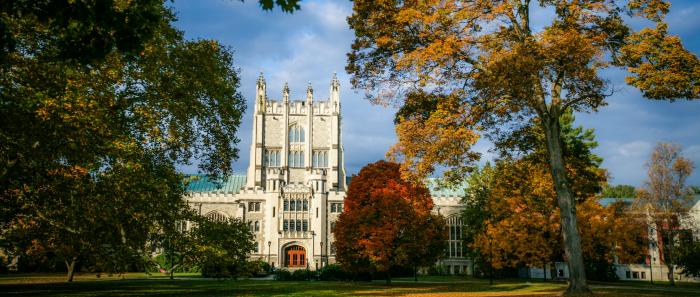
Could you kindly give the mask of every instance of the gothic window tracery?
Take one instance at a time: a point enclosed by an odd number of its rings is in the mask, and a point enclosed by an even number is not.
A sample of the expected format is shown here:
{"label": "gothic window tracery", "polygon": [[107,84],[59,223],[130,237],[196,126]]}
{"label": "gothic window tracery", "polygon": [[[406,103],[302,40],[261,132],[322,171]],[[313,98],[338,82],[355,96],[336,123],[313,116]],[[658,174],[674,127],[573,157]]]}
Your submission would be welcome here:
{"label": "gothic window tracery", "polygon": [[207,214],[204,216],[208,219],[212,221],[217,221],[219,222],[224,221],[228,218],[225,215],[216,211],[212,211]]}
{"label": "gothic window tracery", "polygon": [[289,142],[292,143],[303,143],[305,140],[305,132],[303,127],[299,125],[294,125],[289,128]]}
{"label": "gothic window tracery", "polygon": [[463,239],[463,223],[461,218],[457,216],[452,216],[447,219],[447,226],[449,233],[448,250],[448,254],[450,258],[462,258],[465,254],[464,247],[462,239]]}

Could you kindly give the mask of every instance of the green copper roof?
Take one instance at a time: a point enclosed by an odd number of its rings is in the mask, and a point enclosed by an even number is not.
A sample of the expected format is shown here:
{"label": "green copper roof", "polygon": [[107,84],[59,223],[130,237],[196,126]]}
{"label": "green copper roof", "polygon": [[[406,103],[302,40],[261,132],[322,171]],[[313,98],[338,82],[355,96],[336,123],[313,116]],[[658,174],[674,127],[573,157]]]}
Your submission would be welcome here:
{"label": "green copper roof", "polygon": [[195,174],[197,175],[186,175],[189,182],[187,186],[187,192],[205,192],[228,193],[235,194],[239,192],[241,188],[245,186],[246,181],[247,177],[244,175],[232,175],[228,177],[228,179],[222,182],[218,185],[210,180],[204,175]]}
{"label": "green copper roof", "polygon": [[466,184],[459,185],[452,187],[446,187],[438,185],[438,178],[428,178],[426,181],[426,185],[431,192],[431,196],[435,198],[440,197],[464,197],[465,193]]}

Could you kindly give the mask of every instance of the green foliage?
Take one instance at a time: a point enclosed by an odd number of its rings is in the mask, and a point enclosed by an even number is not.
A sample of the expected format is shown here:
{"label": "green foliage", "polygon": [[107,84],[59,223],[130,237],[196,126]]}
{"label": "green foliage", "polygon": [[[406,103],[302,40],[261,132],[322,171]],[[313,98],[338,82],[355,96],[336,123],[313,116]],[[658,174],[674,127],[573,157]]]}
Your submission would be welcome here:
{"label": "green foliage", "polygon": [[435,264],[435,265],[429,267],[428,271],[428,275],[435,276],[437,276],[448,275],[449,273],[446,266],[444,265],[439,264]]}
{"label": "green foliage", "polygon": [[310,280],[315,277],[316,274],[308,269],[298,269],[293,272],[291,278],[295,281],[305,281]]}
{"label": "green foliage", "polygon": [[285,269],[278,269],[274,272],[274,276],[275,280],[282,281],[289,281],[293,280],[292,278],[292,274],[289,270]]}
{"label": "green foliage", "polygon": [[688,186],[690,192],[695,195],[700,195],[700,186],[693,185],[689,185],[691,186]]}
{"label": "green foliage", "polygon": [[693,240],[692,235],[688,236],[681,236],[681,242],[677,256],[676,263],[682,270],[682,274],[686,276],[693,277],[700,277],[700,240]]}
{"label": "green foliage", "polygon": [[183,34],[171,26],[172,14],[160,1],[116,1],[109,5],[99,1],[13,1],[0,3],[0,21],[17,30],[12,37],[17,48],[8,50],[0,68],[0,140],[0,212],[0,238],[10,253],[38,255],[52,253],[70,263],[82,262],[95,264],[98,270],[123,271],[126,262],[142,257],[153,238],[171,232],[175,221],[186,220],[189,207],[183,201],[183,178],[174,167],[194,159],[202,160],[200,168],[210,175],[221,176],[231,173],[231,161],[238,157],[236,132],[245,109],[245,102],[237,90],[239,81],[230,50],[214,41],[206,40],[187,41]]}
{"label": "green foliage", "polygon": [[604,187],[602,193],[602,197],[617,198],[636,198],[636,188],[631,185],[616,185]]}
{"label": "green foliage", "polygon": [[344,281],[351,280],[352,276],[342,268],[342,266],[338,264],[331,264],[327,265],[320,269],[318,274],[319,280],[326,281]]}
{"label": "green foliage", "polygon": [[209,277],[221,278],[236,277],[245,275],[248,264],[247,258],[250,252],[254,247],[254,237],[247,224],[238,219],[228,219],[224,221],[212,221],[204,219],[200,221],[197,227],[191,231],[192,238],[191,242],[194,246],[194,250],[189,254],[184,255],[201,266],[203,275]]}
{"label": "green foliage", "polygon": [[[173,255],[173,258],[171,260],[168,254],[160,254],[152,258],[155,265],[151,265],[153,266],[149,271],[153,271],[153,267],[157,271],[164,267],[172,267],[171,262],[178,263],[182,262],[180,255]],[[180,265],[173,270],[172,271],[176,273],[201,273],[202,271],[201,267],[195,263],[184,263]]]}
{"label": "green foliage", "polygon": [[[282,11],[287,13],[291,13],[300,9],[299,3],[302,0],[259,0],[260,6],[265,10],[272,10],[276,6],[280,7]],[[240,0],[243,1],[245,0]]]}
{"label": "green foliage", "polygon": [[[467,185],[465,191],[465,195],[461,201],[463,208],[461,213],[461,217],[463,222],[463,240],[465,245],[470,246],[476,241],[478,237],[486,231],[486,224],[493,215],[493,211],[490,207],[491,193],[491,187],[493,184],[495,170],[488,162],[484,167],[476,169],[467,179]],[[470,248],[466,250],[472,259],[480,258],[481,259],[486,252],[475,248]]]}
{"label": "green foliage", "polygon": [[68,61],[72,60],[82,63],[97,63],[111,53],[118,52],[130,55],[134,55],[144,50],[144,44],[152,38],[159,23],[166,17],[171,18],[170,11],[166,9],[162,0],[129,1],[123,0],[108,1],[88,0],[79,1],[57,0],[49,1],[16,0],[0,2],[0,62],[4,63],[7,56],[21,52],[27,55],[35,56],[44,61]]}
{"label": "green foliage", "polygon": [[271,266],[267,263],[265,262],[261,259],[256,259],[258,260],[248,261],[246,265],[246,269],[245,274],[248,276],[253,276],[255,277],[260,276],[267,275],[270,270]]}

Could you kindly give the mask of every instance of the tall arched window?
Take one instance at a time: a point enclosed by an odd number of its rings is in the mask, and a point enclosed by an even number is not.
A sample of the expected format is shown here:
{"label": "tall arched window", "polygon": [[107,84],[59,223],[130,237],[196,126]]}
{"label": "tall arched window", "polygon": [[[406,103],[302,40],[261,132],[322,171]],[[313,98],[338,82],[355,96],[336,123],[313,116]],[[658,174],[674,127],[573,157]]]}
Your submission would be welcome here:
{"label": "tall arched window", "polygon": [[304,128],[298,125],[294,125],[290,127],[289,128],[289,142],[305,142],[305,133]]}
{"label": "tall arched window", "polygon": [[259,221],[255,221],[255,227],[254,225],[255,232],[259,232],[260,230],[260,223]]}
{"label": "tall arched window", "polygon": [[462,239],[463,239],[463,224],[462,219],[458,216],[452,216],[447,219],[447,226],[449,229],[448,254],[450,258],[462,258],[465,254],[464,247]]}

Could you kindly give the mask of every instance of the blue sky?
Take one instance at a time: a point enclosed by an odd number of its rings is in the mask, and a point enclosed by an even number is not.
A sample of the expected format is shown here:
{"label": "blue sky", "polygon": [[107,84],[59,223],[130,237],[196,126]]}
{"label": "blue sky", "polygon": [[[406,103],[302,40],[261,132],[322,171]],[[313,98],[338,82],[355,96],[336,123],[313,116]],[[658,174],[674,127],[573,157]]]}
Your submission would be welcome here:
{"label": "blue sky", "polygon": [[[254,97],[255,81],[260,72],[265,72],[269,97],[279,101],[284,83],[288,81],[293,99],[304,99],[307,82],[312,82],[316,98],[323,100],[328,97],[329,85],[333,72],[337,72],[341,85],[341,100],[343,111],[343,137],[348,175],[355,173],[366,164],[384,158],[385,152],[396,140],[392,122],[394,110],[372,105],[363,99],[363,94],[350,89],[349,77],[345,72],[346,56],[354,35],[345,21],[352,9],[352,1],[305,1],[301,3],[302,10],[291,14],[284,14],[277,9],[272,12],[262,11],[255,0],[211,0],[205,1],[177,0],[172,4],[179,20],[174,24],[184,32],[187,38],[216,39],[234,50],[234,61],[241,74],[241,91],[250,106]],[[644,100],[639,92],[624,83],[625,70],[606,70],[602,75],[610,80],[618,91],[607,100],[609,104],[595,113],[577,115],[577,125],[595,129],[599,146],[594,152],[604,158],[603,166],[610,171],[611,183],[640,186],[646,177],[645,163],[656,142],[661,141],[678,143],[683,146],[685,155],[700,168],[700,100],[670,103]],[[697,55],[700,51],[700,1],[672,1],[671,13],[667,17],[671,32],[681,36],[685,46]],[[239,130],[241,157],[234,164],[235,173],[246,173],[251,135],[251,118],[249,109]],[[552,11],[536,10],[531,16],[535,28],[545,23]],[[488,142],[479,142],[475,148],[488,157]],[[696,169],[689,182],[700,186],[700,169]],[[195,171],[194,167],[187,166],[184,171]],[[636,21],[635,26],[645,25]]]}

